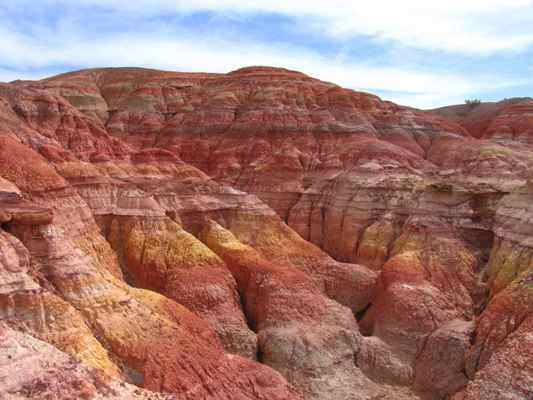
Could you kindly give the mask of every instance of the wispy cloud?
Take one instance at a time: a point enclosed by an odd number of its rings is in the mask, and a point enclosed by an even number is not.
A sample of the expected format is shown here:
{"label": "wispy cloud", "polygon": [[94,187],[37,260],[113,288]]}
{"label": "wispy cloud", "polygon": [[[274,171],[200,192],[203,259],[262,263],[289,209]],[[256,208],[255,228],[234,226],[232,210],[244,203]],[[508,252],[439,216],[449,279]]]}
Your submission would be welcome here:
{"label": "wispy cloud", "polygon": [[57,44],[52,48],[46,48],[46,42],[33,38],[22,39],[15,37],[11,39],[8,33],[4,32],[0,41],[0,52],[7,55],[4,61],[13,66],[43,68],[55,65],[65,65],[73,68],[107,66],[149,66],[155,68],[186,71],[227,72],[248,65],[269,65],[298,70],[320,79],[331,81],[337,84],[359,90],[406,92],[402,95],[388,96],[392,100],[409,100],[410,105],[423,107],[434,106],[444,99],[453,99],[462,100],[467,93],[500,87],[506,84],[489,76],[471,80],[458,75],[426,72],[399,68],[384,67],[342,59],[333,60],[316,52],[293,46],[271,46],[267,44],[253,42],[181,36],[181,39],[169,39],[163,33],[115,35],[112,39],[76,41],[68,39]]}
{"label": "wispy cloud", "polygon": [[[248,65],[269,65],[299,70],[315,77],[355,89],[375,92],[388,99],[404,104],[427,108],[460,101],[474,93],[488,92],[519,84],[530,84],[528,77],[521,78],[496,71],[478,71],[471,73],[444,66],[429,68],[421,63],[410,61],[408,48],[423,48],[422,57],[446,57],[441,53],[435,53],[434,49],[462,53],[472,53],[476,58],[497,51],[518,51],[533,41],[533,34],[515,27],[506,30],[506,24],[519,18],[527,22],[531,16],[530,1],[520,0],[453,1],[436,5],[420,1],[393,2],[381,0],[369,2],[332,0],[328,2],[310,0],[306,2],[214,0],[182,1],[158,0],[78,0],[74,2],[63,0],[41,0],[38,6],[26,0],[8,1],[0,5],[0,80],[39,77],[46,71],[105,66],[138,66],[187,71],[227,72]],[[295,43],[282,34],[269,40],[252,35],[241,27],[227,30],[227,25],[217,25],[220,21],[235,20],[242,21],[272,14],[283,15],[295,24],[291,28],[325,38],[328,45],[338,50],[331,52],[300,42]],[[178,16],[182,22],[206,10],[211,17],[199,21],[208,25],[206,30],[184,26],[168,17]],[[354,43],[386,50],[379,57],[367,56],[347,51]],[[16,20],[27,6],[39,12],[28,19]],[[509,13],[513,18],[494,18],[499,13]],[[497,21],[488,28],[484,21]]]}
{"label": "wispy cloud", "polygon": [[[192,1],[174,0],[77,0],[75,5],[94,6],[141,15],[150,15],[170,13],[190,13],[200,11],[209,11],[231,13],[271,13],[289,16],[297,20],[305,20],[308,29],[313,29],[340,39],[346,39],[358,35],[372,36],[377,40],[389,40],[424,49],[441,50],[471,54],[487,54],[500,51],[521,50],[533,43],[533,32],[530,27],[533,22],[533,0],[451,0],[440,2],[432,2],[425,0],[407,0],[401,1],[379,0],[317,0],[297,1],[275,0],[196,0]],[[66,7],[72,6],[72,2],[65,0],[43,0],[49,3],[62,4]]]}
{"label": "wispy cloud", "polygon": [[10,82],[18,79],[27,80],[33,80],[40,79],[46,77],[46,74],[42,73],[36,73],[26,72],[18,70],[14,70],[2,68],[0,68],[0,82]]}

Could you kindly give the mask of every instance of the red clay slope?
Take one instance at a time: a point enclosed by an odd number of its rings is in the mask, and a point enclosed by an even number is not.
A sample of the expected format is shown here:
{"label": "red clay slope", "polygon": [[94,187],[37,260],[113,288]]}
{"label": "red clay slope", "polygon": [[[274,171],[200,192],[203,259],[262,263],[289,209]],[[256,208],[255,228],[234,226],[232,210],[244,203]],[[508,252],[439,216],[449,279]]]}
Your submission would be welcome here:
{"label": "red clay slope", "polygon": [[0,346],[3,354],[14,355],[15,376],[8,360],[0,357],[0,398],[72,398],[283,399],[528,399],[533,398],[531,339],[533,311],[531,284],[533,251],[530,170],[532,163],[530,101],[479,106],[478,110],[448,109],[437,114],[414,110],[284,69],[252,66],[226,74],[191,74],[131,68],[82,70],[39,81],[21,81],[0,85]]}

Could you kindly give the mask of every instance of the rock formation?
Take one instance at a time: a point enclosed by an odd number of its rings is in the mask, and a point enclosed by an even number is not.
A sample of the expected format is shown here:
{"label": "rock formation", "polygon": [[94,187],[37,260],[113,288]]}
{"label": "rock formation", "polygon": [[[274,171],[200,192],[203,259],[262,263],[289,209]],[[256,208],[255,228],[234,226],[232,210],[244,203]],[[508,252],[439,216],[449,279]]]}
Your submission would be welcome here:
{"label": "rock formation", "polygon": [[84,70],[41,80],[0,84],[0,388],[3,398],[267,399],[358,400],[385,399],[426,400],[533,399],[533,297],[532,186],[529,171],[533,164],[531,103],[528,99],[423,112],[280,68],[249,67],[226,74],[181,73],[129,68]]}

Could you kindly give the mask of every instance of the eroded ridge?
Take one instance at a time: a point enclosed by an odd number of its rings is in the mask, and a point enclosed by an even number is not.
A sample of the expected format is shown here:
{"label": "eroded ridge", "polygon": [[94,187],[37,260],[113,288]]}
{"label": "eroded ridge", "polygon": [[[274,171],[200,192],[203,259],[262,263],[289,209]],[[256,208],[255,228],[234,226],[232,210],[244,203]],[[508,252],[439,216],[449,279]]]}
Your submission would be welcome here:
{"label": "eroded ridge", "polygon": [[533,161],[529,99],[480,106],[477,110],[457,108],[423,112],[384,101],[373,95],[348,90],[294,71],[267,67],[249,67],[226,74],[190,74],[130,68],[84,70],[42,80],[0,84],[0,392],[7,399],[71,398],[343,400],[347,399],[464,400],[530,399],[533,395],[532,185],[529,174]]}

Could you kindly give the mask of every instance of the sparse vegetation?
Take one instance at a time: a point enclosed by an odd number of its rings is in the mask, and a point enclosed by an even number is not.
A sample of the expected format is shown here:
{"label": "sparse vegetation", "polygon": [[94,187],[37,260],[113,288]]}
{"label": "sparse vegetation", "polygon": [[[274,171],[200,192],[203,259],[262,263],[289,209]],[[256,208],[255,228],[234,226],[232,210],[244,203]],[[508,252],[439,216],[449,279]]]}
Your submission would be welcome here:
{"label": "sparse vegetation", "polygon": [[472,109],[480,105],[481,104],[481,100],[479,99],[465,99],[465,104],[469,106]]}
{"label": "sparse vegetation", "polygon": [[505,98],[501,101],[503,102],[508,103],[518,103],[525,102],[533,100],[533,98],[529,97],[514,97],[510,98]]}

